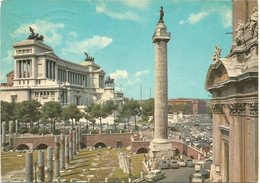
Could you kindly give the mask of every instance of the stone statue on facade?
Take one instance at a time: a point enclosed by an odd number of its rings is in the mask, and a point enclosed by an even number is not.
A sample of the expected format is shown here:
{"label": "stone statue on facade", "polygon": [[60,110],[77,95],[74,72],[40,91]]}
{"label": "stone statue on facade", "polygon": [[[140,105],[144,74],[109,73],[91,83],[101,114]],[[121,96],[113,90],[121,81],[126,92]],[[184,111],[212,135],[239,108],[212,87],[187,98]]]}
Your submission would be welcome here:
{"label": "stone statue on facade", "polygon": [[27,39],[29,40],[32,39],[38,41],[43,41],[44,37],[43,35],[40,35],[40,37],[38,32],[36,35],[33,28],[29,26],[29,29],[31,33],[28,37]]}
{"label": "stone statue on facade", "polygon": [[215,47],[215,52],[212,56],[212,59],[213,61],[217,61],[217,59],[221,58],[221,53],[222,49],[217,45]]}
{"label": "stone statue on facade", "polygon": [[84,53],[86,56],[85,61],[95,62],[94,61],[94,57],[91,57],[87,54],[89,53],[84,52]]}
{"label": "stone statue on facade", "polygon": [[161,6],[160,13],[160,17],[159,22],[163,22],[162,23],[164,22],[163,19],[164,14],[163,7],[164,6]]}
{"label": "stone statue on facade", "polygon": [[253,13],[250,18],[250,29],[252,38],[257,37],[258,37],[258,11],[256,7],[253,9]]}
{"label": "stone statue on facade", "polygon": [[238,22],[238,26],[236,30],[236,35],[235,40],[237,44],[237,46],[243,46],[245,43],[244,35],[244,31],[245,27],[243,22],[240,20]]}

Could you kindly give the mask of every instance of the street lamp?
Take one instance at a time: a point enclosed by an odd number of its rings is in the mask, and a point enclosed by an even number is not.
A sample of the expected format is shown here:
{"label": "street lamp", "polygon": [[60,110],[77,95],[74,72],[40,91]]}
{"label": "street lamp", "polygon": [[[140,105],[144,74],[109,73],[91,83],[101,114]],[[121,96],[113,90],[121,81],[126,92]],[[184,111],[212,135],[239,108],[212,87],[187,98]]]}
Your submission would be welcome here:
{"label": "street lamp", "polygon": [[35,182],[37,182],[36,171],[37,166],[37,162],[35,160],[34,164],[35,172]]}

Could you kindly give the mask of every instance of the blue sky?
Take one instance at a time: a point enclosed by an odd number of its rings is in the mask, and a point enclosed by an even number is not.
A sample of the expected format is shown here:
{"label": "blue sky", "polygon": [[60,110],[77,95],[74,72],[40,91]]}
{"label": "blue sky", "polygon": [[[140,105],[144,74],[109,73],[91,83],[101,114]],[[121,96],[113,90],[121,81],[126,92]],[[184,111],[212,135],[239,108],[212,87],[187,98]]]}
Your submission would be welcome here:
{"label": "blue sky", "polygon": [[159,17],[160,6],[164,6],[164,20],[169,32],[171,32],[172,38],[168,43],[168,94],[169,98],[183,97],[188,98],[209,98],[209,94],[204,88],[205,80],[208,68],[211,63],[216,44],[222,48],[222,57],[226,56],[230,50],[232,42],[232,36],[224,33],[232,32],[232,1],[190,1],[166,0],[162,1],[156,0],[95,1],[87,0],[9,0],[2,2],[1,8],[1,82],[5,82],[7,73],[14,69],[12,44],[27,39],[29,32],[28,26],[32,26],[36,31],[45,36],[44,43],[50,46],[59,57],[77,63],[83,62],[85,58],[84,51],[88,52],[90,56],[95,57],[95,62],[103,68],[105,72],[115,79],[116,89],[120,90],[121,83],[126,97],[132,97],[140,100],[140,84],[142,84],[142,96],[144,100],[150,97],[150,87],[154,97],[154,60],[155,48],[152,39]]}

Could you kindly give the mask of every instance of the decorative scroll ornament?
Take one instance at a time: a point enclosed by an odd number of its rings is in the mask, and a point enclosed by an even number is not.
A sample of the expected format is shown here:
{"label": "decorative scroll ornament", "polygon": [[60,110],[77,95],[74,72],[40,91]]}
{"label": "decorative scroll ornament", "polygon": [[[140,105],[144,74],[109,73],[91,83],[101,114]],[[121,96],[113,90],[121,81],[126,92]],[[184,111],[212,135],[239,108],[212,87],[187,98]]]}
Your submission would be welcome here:
{"label": "decorative scroll ornament", "polygon": [[238,26],[236,30],[236,35],[235,40],[237,44],[237,46],[243,46],[245,44],[244,33],[245,27],[244,23],[240,20],[238,20]]}
{"label": "decorative scroll ornament", "polygon": [[87,54],[89,53],[84,52],[84,53],[86,56],[85,61],[95,62],[94,61],[95,58],[93,57],[91,57]]}
{"label": "decorative scroll ornament", "polygon": [[252,38],[257,37],[258,37],[258,10],[256,6],[253,10],[253,12],[250,18],[250,29]]}
{"label": "decorative scroll ornament", "polygon": [[223,113],[223,109],[222,104],[215,104],[210,106],[212,110],[212,113],[217,114],[222,114]]}
{"label": "decorative scroll ornament", "polygon": [[227,108],[229,109],[229,113],[235,115],[239,115],[244,114],[246,109],[245,108],[246,104],[244,103],[235,103],[231,104],[226,104]]}
{"label": "decorative scroll ornament", "polygon": [[258,103],[250,103],[248,104],[249,108],[249,111],[250,115],[258,115]]}
{"label": "decorative scroll ornament", "polygon": [[216,61],[220,58],[221,58],[221,53],[222,49],[217,45],[215,47],[215,52],[212,56],[212,60],[215,62]]}
{"label": "decorative scroll ornament", "polygon": [[29,27],[31,33],[28,37],[27,39],[29,40],[33,39],[34,40],[43,42],[44,36],[42,35],[39,36],[39,33],[35,34],[34,29],[31,27]]}

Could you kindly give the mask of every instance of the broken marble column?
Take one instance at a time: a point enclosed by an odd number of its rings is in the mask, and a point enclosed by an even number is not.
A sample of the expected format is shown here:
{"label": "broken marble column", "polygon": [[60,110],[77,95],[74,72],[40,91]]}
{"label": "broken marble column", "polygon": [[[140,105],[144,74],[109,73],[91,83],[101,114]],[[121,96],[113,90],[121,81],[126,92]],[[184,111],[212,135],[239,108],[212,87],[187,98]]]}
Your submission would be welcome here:
{"label": "broken marble column", "polygon": [[26,178],[25,182],[33,182],[33,153],[31,152],[27,152],[26,155]]}
{"label": "broken marble column", "polygon": [[79,152],[79,127],[77,126],[75,126],[76,140],[76,152]]}
{"label": "broken marble column", "polygon": [[44,182],[44,152],[42,151],[38,151],[38,181],[40,182]]}
{"label": "broken marble column", "polygon": [[2,151],[6,151],[6,122],[3,122],[2,125]]}
{"label": "broken marble column", "polygon": [[69,156],[69,137],[67,134],[65,137],[65,164],[68,165],[69,165],[69,159],[70,161]]}
{"label": "broken marble column", "polygon": [[9,146],[10,148],[8,149],[12,149],[13,147],[13,121],[9,121]]}
{"label": "broken marble column", "polygon": [[60,175],[60,167],[59,156],[60,156],[59,152],[60,146],[59,141],[59,137],[55,136],[55,177],[59,177]]}
{"label": "broken marble column", "polygon": [[17,136],[19,132],[19,124],[18,120],[15,120],[15,130]]}
{"label": "broken marble column", "polygon": [[73,134],[72,129],[69,129],[69,159],[70,161],[73,160],[73,142],[72,137],[73,139]]}
{"label": "broken marble column", "polygon": [[65,170],[65,141],[64,136],[65,135],[61,134],[60,139],[60,143],[61,147],[60,148],[60,166],[61,170]]}
{"label": "broken marble column", "polygon": [[73,131],[73,141],[72,139],[73,143],[73,154],[76,155],[76,133],[77,132]]}
{"label": "broken marble column", "polygon": [[52,147],[48,147],[47,150],[47,176],[48,180],[46,181],[51,182],[53,181],[53,149]]}

